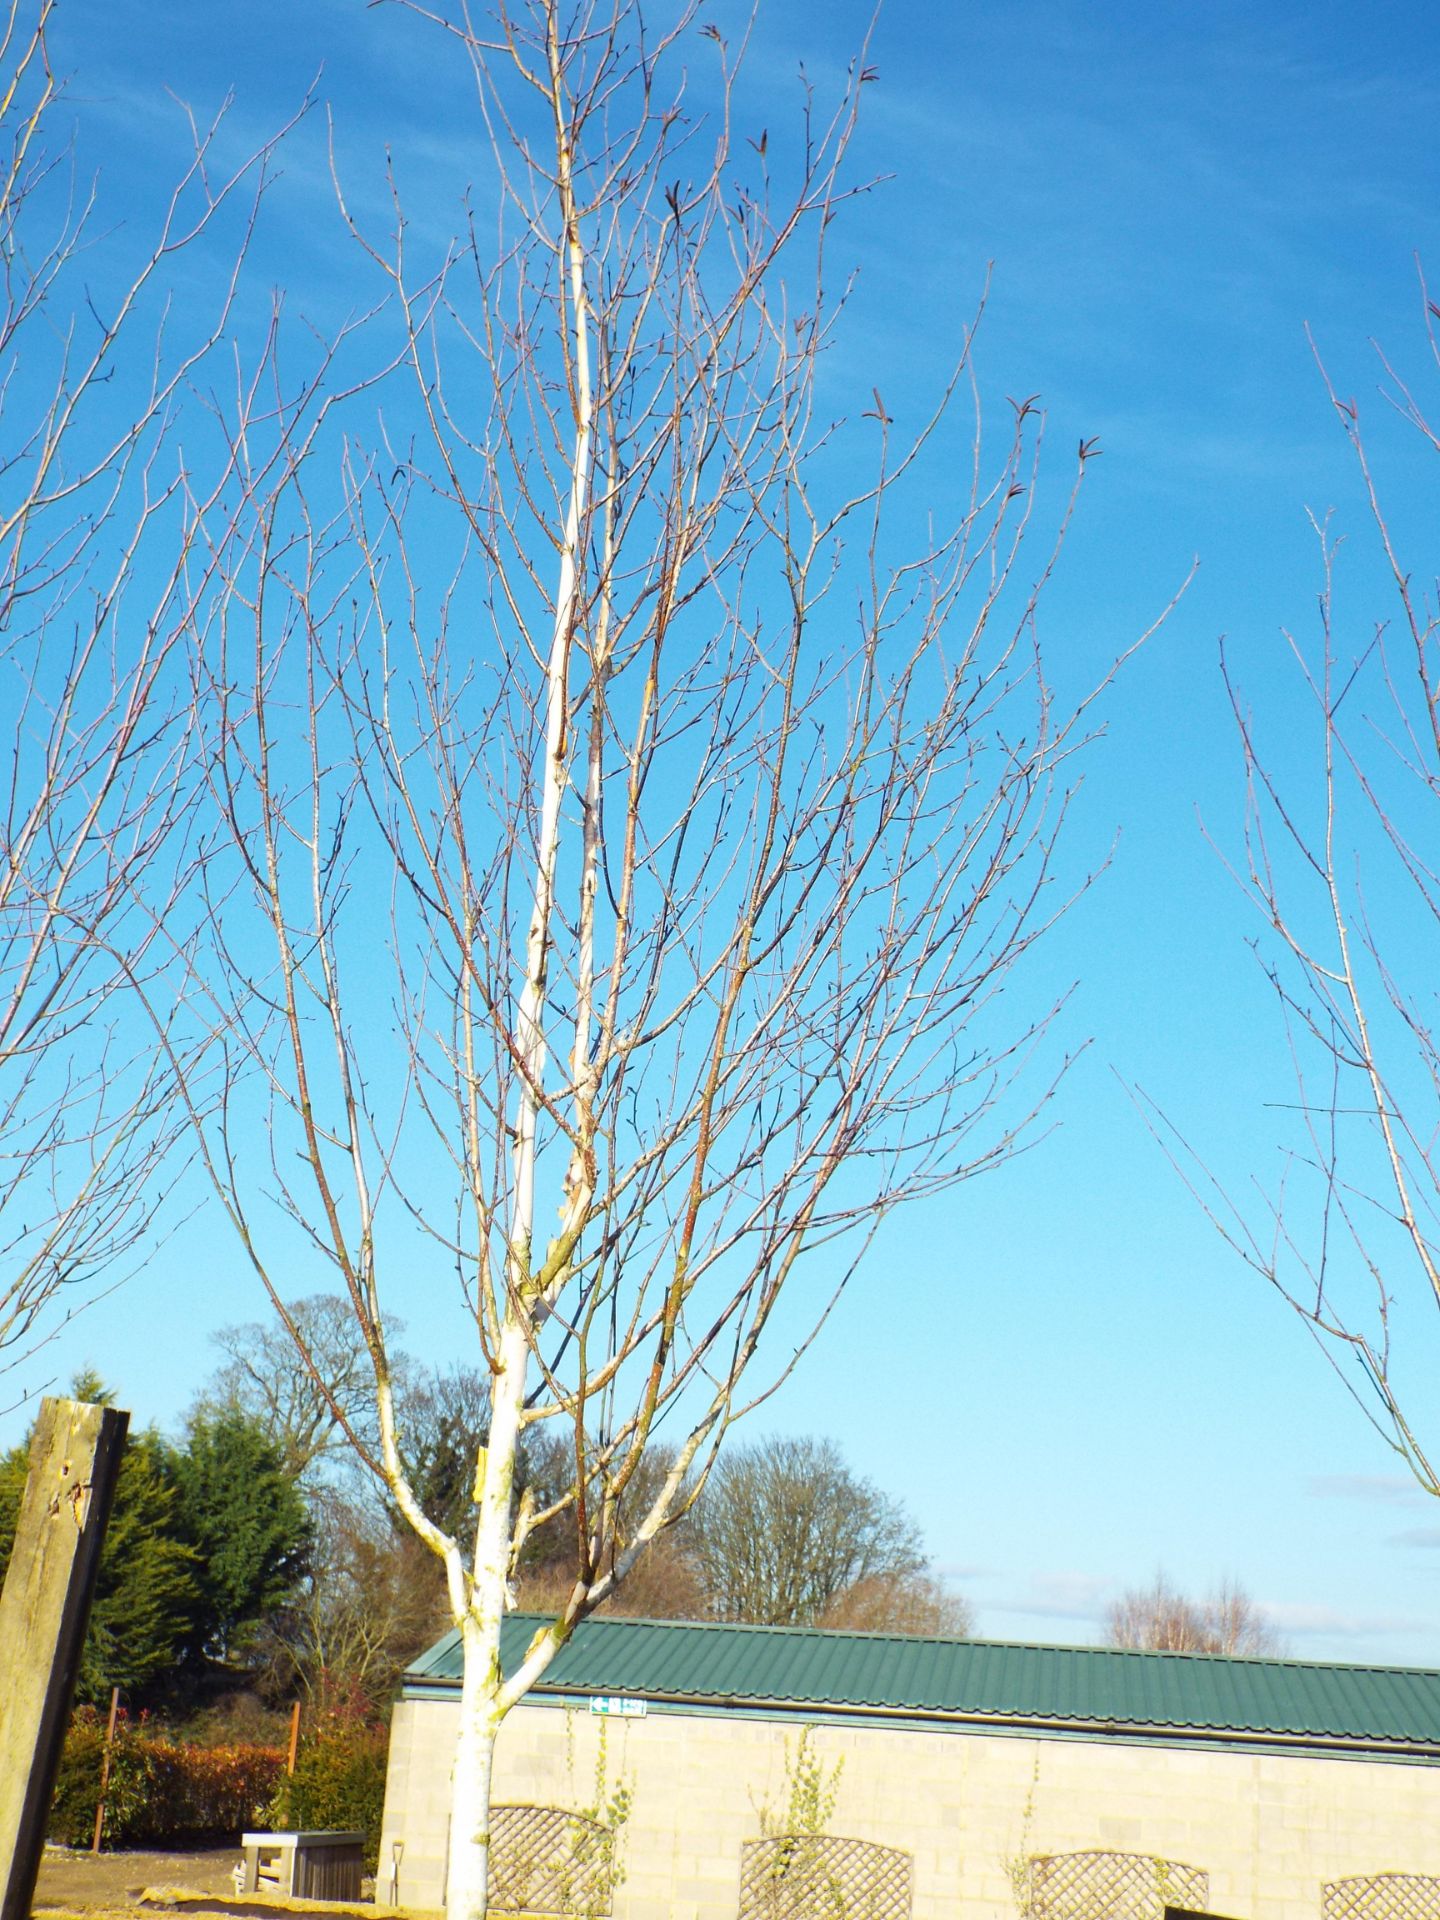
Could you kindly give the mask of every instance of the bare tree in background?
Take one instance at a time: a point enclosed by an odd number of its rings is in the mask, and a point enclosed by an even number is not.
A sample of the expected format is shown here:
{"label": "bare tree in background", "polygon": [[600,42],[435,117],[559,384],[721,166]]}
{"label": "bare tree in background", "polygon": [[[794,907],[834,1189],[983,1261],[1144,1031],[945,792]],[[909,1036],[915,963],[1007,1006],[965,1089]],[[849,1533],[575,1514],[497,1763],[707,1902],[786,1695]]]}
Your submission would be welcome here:
{"label": "bare tree in background", "polygon": [[[227,1358],[197,1398],[195,1411],[205,1414],[234,1407],[256,1422],[279,1450],[291,1477],[311,1484],[328,1463],[353,1458],[345,1427],[374,1438],[373,1377],[364,1347],[356,1342],[353,1311],[348,1300],[335,1294],[319,1294],[287,1302],[286,1315],[303,1342],[307,1362],[300,1364],[294,1339],[285,1326],[256,1322],[223,1327],[211,1337]],[[402,1329],[398,1320],[390,1325],[392,1337]]]}
{"label": "bare tree in background", "polygon": [[[1248,801],[1243,882],[1264,928],[1255,944],[1275,994],[1295,1077],[1282,1175],[1252,1204],[1236,1198],[1161,1117],[1155,1129],[1228,1244],[1282,1295],[1319,1343],[1362,1411],[1426,1491],[1440,1494],[1440,1473],[1423,1427],[1432,1396],[1440,1286],[1440,1032],[1437,1026],[1436,937],[1440,929],[1440,623],[1435,575],[1416,576],[1403,555],[1354,400],[1338,393],[1321,367],[1335,418],[1349,440],[1374,529],[1365,554],[1389,578],[1389,615],[1350,614],[1348,580],[1361,562],[1317,519],[1322,584],[1313,629],[1287,636],[1294,664],[1295,705],[1271,738],[1226,664],[1226,677],[1245,761]],[[1382,355],[1383,406],[1435,454],[1440,438],[1418,396]],[[1424,297],[1430,357],[1440,367],[1439,305]]]}
{"label": "bare tree in background", "polygon": [[728,1451],[711,1472],[692,1519],[693,1549],[711,1612],[718,1618],[758,1624],[803,1626],[815,1624],[848,1593],[867,1583],[901,1581],[923,1574],[926,1558],[918,1526],[900,1503],[851,1473],[833,1442],[802,1437],[772,1437]]}
{"label": "bare tree in background", "polygon": [[300,1691],[319,1709],[359,1698],[373,1706],[390,1700],[406,1666],[445,1629],[448,1608],[435,1557],[408,1528],[399,1529],[375,1501],[351,1499],[332,1486],[313,1502],[316,1532],[308,1574],[288,1603],[272,1615],[258,1641],[255,1664],[268,1697],[289,1701]]}
{"label": "bare tree in background", "polygon": [[929,1569],[900,1575],[873,1575],[846,1589],[822,1611],[816,1624],[826,1629],[873,1632],[904,1636],[965,1638],[973,1632],[976,1617],[969,1600]]}
{"label": "bare tree in background", "polygon": [[[75,180],[72,154],[50,143],[61,100],[46,41],[53,0],[13,0],[0,10],[0,810],[0,1371],[16,1367],[74,1305],[123,1277],[123,1261],[145,1235],[160,1194],[157,1175],[177,1135],[172,1028],[184,898],[198,854],[189,830],[195,788],[190,748],[193,718],[183,637],[210,576],[179,504],[201,486],[179,445],[177,419],[185,394],[227,328],[265,174],[268,146],[235,172],[213,172],[216,130],[192,127],[193,149],[141,263],[127,274],[117,236],[100,234],[94,190]],[[220,228],[233,251],[208,300],[195,281],[182,323],[164,309],[174,258]],[[223,444],[216,448],[216,486],[232,478]]]}
{"label": "bare tree in background", "polygon": [[[668,1530],[653,1541],[625,1578],[595,1610],[611,1616],[647,1619],[704,1620],[711,1617],[699,1570],[683,1523],[678,1529]],[[563,1613],[574,1585],[573,1556],[566,1556],[561,1540],[550,1553],[519,1569],[514,1585],[517,1607],[525,1612]]]}
{"label": "bare tree in background", "polygon": [[[441,1564],[464,1659],[447,1889],[454,1920],[485,1912],[491,1754],[501,1718],[700,1491],[727,1427],[790,1370],[888,1213],[1001,1163],[1025,1136],[1054,1079],[1021,1080],[1054,1009],[1021,1005],[1015,969],[1075,891],[1053,864],[1087,700],[1059,710],[1042,667],[1033,616],[1070,508],[1032,545],[1040,413],[1018,404],[996,459],[947,410],[972,384],[967,333],[952,391],[903,436],[870,385],[829,398],[821,373],[840,305],[829,255],[865,66],[823,111],[807,93],[791,133],[743,121],[736,54],[688,9],[652,34],[633,5],[579,9],[531,0],[484,26],[459,12],[426,15],[470,68],[492,185],[449,255],[423,262],[399,206],[388,238],[351,228],[387,302],[332,358],[381,340],[362,409],[288,413],[285,480],[262,493],[248,472],[209,520],[226,583],[196,623],[215,794],[241,878],[215,906],[212,987],[241,1089],[203,1137],[216,1185],[276,1306],[298,1233],[340,1279],[372,1369],[379,1428],[368,1463]],[[473,1554],[423,1509],[410,1480],[386,1311],[444,1285],[491,1381],[489,1434],[476,1437]],[[552,1622],[502,1674],[498,1634],[512,1584],[539,1537],[563,1539],[568,1573]],[[569,1468],[551,1497],[520,1497],[517,1463],[546,1433],[560,1438]],[[928,1276],[896,1276],[894,1313],[923,1327]],[[643,1502],[631,1497],[657,1439],[670,1465]],[[229,437],[260,460],[276,442],[248,420]],[[268,1186],[289,1225],[273,1235],[259,1197]],[[763,1380],[748,1373],[767,1340],[777,1359]]]}
{"label": "bare tree in background", "polygon": [[1284,1642],[1266,1615],[1245,1590],[1231,1580],[1223,1583],[1206,1599],[1196,1602],[1178,1591],[1161,1572],[1146,1589],[1129,1589],[1107,1609],[1106,1642],[1115,1647],[1161,1651],[1278,1657],[1285,1652]]}

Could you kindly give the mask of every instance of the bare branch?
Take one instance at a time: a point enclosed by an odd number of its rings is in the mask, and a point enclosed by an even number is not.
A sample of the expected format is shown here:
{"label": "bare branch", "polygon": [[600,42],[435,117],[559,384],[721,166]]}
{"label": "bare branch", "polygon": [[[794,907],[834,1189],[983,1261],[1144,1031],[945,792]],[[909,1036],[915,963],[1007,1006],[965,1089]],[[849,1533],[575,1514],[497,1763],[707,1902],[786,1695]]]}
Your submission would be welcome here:
{"label": "bare branch", "polygon": [[[1351,638],[1338,565],[1341,544],[1317,518],[1321,586],[1313,635],[1287,636],[1296,676],[1296,706],[1284,729],[1307,753],[1299,771],[1260,735],[1223,653],[1221,662],[1241,745],[1248,798],[1243,856],[1231,869],[1261,921],[1255,947],[1275,999],[1295,1079],[1280,1177],[1249,1204],[1234,1200],[1161,1115],[1155,1120],[1172,1158],[1229,1244],[1283,1296],[1321,1346],[1368,1419],[1429,1492],[1440,1493],[1433,1448],[1413,1413],[1429,1371],[1426,1323],[1440,1303],[1440,1169],[1436,1159],[1440,1097],[1433,956],[1440,904],[1433,836],[1440,785],[1440,718],[1436,654],[1440,625],[1434,582],[1426,589],[1402,562],[1357,404],[1337,392],[1316,350],[1326,394],[1350,444],[1397,616]],[[1440,447],[1414,393],[1380,355],[1398,415],[1433,448]],[[1433,345],[1433,313],[1421,279],[1421,293]],[[1406,1340],[1393,1341],[1402,1316]]]}
{"label": "bare branch", "polygon": [[[191,150],[144,256],[98,311],[92,296],[95,192],[66,188],[67,158],[46,146],[59,92],[46,47],[51,0],[29,9],[14,0],[0,36],[0,88],[7,144],[0,156],[0,706],[6,718],[0,777],[0,1367],[13,1368],[100,1290],[118,1285],[155,1222],[162,1168],[188,1132],[176,1099],[178,1070],[201,1098],[203,1037],[181,1031],[182,985],[201,914],[195,899],[206,852],[194,815],[196,733],[183,645],[197,604],[216,579],[204,543],[206,516],[233,469],[234,449],[221,448],[204,498],[178,441],[178,421],[227,334],[276,143],[266,142],[235,170],[215,171],[220,123],[190,127]],[[230,250],[178,324],[164,283],[178,255],[214,244]],[[116,412],[111,386],[123,386],[127,403]]]}

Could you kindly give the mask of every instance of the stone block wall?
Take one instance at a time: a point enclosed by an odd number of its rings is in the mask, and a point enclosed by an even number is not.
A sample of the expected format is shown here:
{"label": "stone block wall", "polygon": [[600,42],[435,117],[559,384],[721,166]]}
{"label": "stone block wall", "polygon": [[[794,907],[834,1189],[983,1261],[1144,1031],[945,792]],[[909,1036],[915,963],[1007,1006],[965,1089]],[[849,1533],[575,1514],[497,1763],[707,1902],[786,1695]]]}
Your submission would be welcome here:
{"label": "stone block wall", "polygon": [[[816,1724],[809,1746],[828,1773],[840,1765],[830,1832],[906,1850],[913,1856],[914,1920],[1017,1920],[1014,1868],[1031,1855],[1105,1849],[1179,1861],[1209,1874],[1211,1909],[1247,1920],[1320,1920],[1324,1882],[1377,1871],[1440,1874],[1440,1767],[1344,1758],[1136,1744],[1112,1740],[830,1722]],[[614,1920],[737,1920],[741,1845],[761,1833],[761,1809],[784,1812],[787,1746],[793,1757],[803,1724],[728,1713],[651,1712],[641,1719],[608,1719],[545,1702],[518,1708],[502,1730],[496,1758],[495,1800],[584,1809],[594,1802],[602,1738],[609,1789],[623,1777],[634,1796],[621,1847],[625,1878],[616,1895]],[[387,1892],[394,1840],[404,1842],[398,1889],[403,1905],[427,1908],[443,1904],[449,1769],[458,1709],[449,1701],[411,1701],[395,1710],[380,1866],[381,1890]]]}

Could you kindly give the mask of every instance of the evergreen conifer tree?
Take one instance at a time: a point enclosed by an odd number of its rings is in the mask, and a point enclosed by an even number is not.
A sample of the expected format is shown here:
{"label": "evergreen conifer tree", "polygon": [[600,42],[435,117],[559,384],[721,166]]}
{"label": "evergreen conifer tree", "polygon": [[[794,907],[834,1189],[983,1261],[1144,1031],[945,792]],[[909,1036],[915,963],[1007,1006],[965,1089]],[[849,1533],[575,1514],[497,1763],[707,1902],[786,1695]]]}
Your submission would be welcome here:
{"label": "evergreen conifer tree", "polygon": [[257,1628],[290,1596],[305,1570],[311,1546],[311,1528],[304,1499],[279,1450],[253,1418],[232,1407],[192,1419],[184,1449],[176,1453],[175,1468],[180,1500],[178,1529],[195,1554],[199,1605],[192,1654],[228,1662],[242,1657]]}

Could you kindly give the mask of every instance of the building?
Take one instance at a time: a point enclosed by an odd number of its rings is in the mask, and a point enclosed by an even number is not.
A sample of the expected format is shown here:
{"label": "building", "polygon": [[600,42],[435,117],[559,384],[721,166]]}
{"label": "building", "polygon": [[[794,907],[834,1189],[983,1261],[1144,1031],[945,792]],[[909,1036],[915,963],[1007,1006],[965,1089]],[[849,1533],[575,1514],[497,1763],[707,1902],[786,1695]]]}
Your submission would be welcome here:
{"label": "building", "polygon": [[[641,1920],[996,1920],[1081,1920],[1099,1913],[1158,1919],[1164,1904],[1262,1920],[1440,1920],[1440,1671],[602,1618],[586,1621],[502,1730],[496,1757],[493,1871],[500,1906]],[[452,1634],[407,1672],[393,1724],[378,1894],[418,1908],[443,1904],[450,1762],[458,1715],[460,1652]],[[519,1614],[506,1619],[501,1657],[517,1659],[538,1621]]]}

